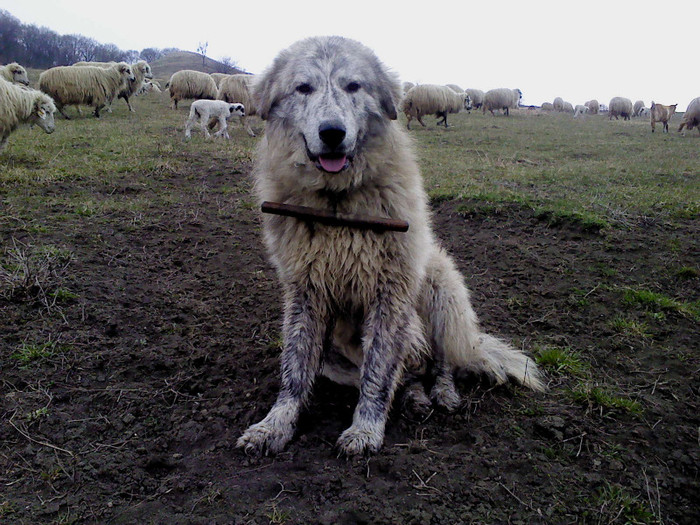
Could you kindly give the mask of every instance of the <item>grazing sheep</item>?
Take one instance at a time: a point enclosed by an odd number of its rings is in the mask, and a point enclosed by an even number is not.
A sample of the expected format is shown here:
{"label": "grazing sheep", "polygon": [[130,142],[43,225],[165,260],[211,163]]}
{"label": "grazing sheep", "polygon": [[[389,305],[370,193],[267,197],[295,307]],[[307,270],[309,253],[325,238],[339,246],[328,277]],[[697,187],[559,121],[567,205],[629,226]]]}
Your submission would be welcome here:
{"label": "grazing sheep", "polygon": [[564,101],[562,111],[566,113],[571,113],[571,114],[575,113],[574,107],[573,106],[570,102],[566,101]]}
{"label": "grazing sheep", "polygon": [[254,75],[246,74],[231,75],[221,80],[216,99],[231,103],[242,103],[246,109],[246,113],[240,120],[242,125],[251,137],[256,137],[247,117],[258,115],[257,105],[251,93],[252,85],[255,78]]}
{"label": "grazing sheep", "polygon": [[171,104],[172,109],[176,110],[179,100],[188,99],[204,99],[215,100],[217,97],[217,89],[215,81],[209,74],[193,70],[181,70],[174,73],[170,78],[165,87],[170,90]]}
{"label": "grazing sheep", "polygon": [[473,109],[478,109],[482,107],[485,93],[482,90],[474,88],[469,88],[464,91],[469,95]]}
{"label": "grazing sheep", "polygon": [[222,79],[231,75],[223,73],[215,72],[214,73],[210,73],[210,75],[214,80],[217,87],[218,88]]}
{"label": "grazing sheep", "polygon": [[554,107],[553,103],[549,102],[543,102],[541,105],[541,109],[545,111],[554,111]]}
{"label": "grazing sheep", "polygon": [[609,120],[611,120],[613,116],[619,121],[619,116],[622,116],[624,120],[630,120],[633,113],[633,105],[630,99],[623,97],[613,97],[610,101],[608,110],[609,116]]}
{"label": "grazing sheep", "polygon": [[651,113],[651,112],[650,108],[644,107],[640,109],[639,114],[640,117],[650,117]]}
{"label": "grazing sheep", "polygon": [[29,85],[29,81],[27,73],[25,68],[15,62],[0,67],[0,79],[4,79],[10,82],[18,83],[26,85]]}
{"label": "grazing sheep", "polygon": [[633,117],[637,117],[640,116],[641,111],[644,107],[644,103],[642,100],[638,100],[634,102],[633,107]]}
{"label": "grazing sheep", "polygon": [[574,118],[576,118],[582,115],[586,115],[589,111],[588,107],[584,105],[576,105],[574,109]]}
{"label": "grazing sheep", "polygon": [[562,112],[563,111],[564,101],[561,97],[556,97],[553,101],[553,105],[554,109],[558,112]]}
{"label": "grazing sheep", "polygon": [[657,104],[652,100],[650,116],[650,120],[652,132],[654,132],[656,122],[661,122],[663,125],[663,132],[668,133],[669,129],[668,123],[671,119],[677,108],[677,104],[668,105]]}
{"label": "grazing sheep", "polygon": [[684,114],[678,130],[680,133],[686,126],[689,131],[696,127],[700,135],[700,97],[696,97],[690,102]]}
{"label": "grazing sheep", "polygon": [[59,112],[67,119],[71,119],[63,110],[64,105],[85,105],[94,106],[94,116],[100,118],[99,111],[113,100],[127,84],[135,79],[131,66],[121,61],[106,68],[94,66],[58,66],[42,72],[39,78],[40,89],[52,97]]}
{"label": "grazing sheep", "polygon": [[0,152],[6,145],[9,136],[20,124],[36,124],[47,133],[52,133],[55,128],[54,115],[56,108],[51,97],[37,90],[16,85],[12,83],[0,80],[0,129]]}
{"label": "grazing sheep", "polygon": [[448,128],[447,117],[448,113],[457,113],[463,109],[471,109],[471,102],[469,97],[465,92],[457,93],[447,86],[430,84],[421,84],[410,89],[404,97],[401,103],[401,108],[407,118],[407,128],[410,129],[410,122],[415,117],[422,126],[426,126],[422,120],[422,116],[432,114],[439,118],[437,125],[443,124]]}
{"label": "grazing sheep", "polygon": [[466,91],[459,86],[455,84],[447,84],[446,86],[453,90],[453,91],[457,93],[462,93]]}
{"label": "grazing sheep", "polygon": [[[132,71],[134,76],[134,80],[129,82],[118,94],[116,98],[121,98],[125,100],[130,112],[136,112],[130,103],[129,97],[137,94],[144,86],[145,79],[152,79],[153,75],[150,66],[145,60],[141,60],[131,65]],[[115,62],[76,62],[74,66],[82,67],[90,65],[107,69],[114,66]],[[108,109],[111,113],[111,100]]]}
{"label": "grazing sheep", "polygon": [[595,99],[593,99],[588,101],[584,104],[588,109],[588,113],[591,114],[598,114],[600,110],[600,106],[599,102]]}
{"label": "grazing sheep", "polygon": [[151,92],[160,93],[162,92],[160,85],[157,81],[146,79],[144,82],[142,88],[136,93],[137,97],[139,95],[147,94]]}
{"label": "grazing sheep", "polygon": [[230,138],[227,129],[227,121],[236,116],[243,117],[245,114],[245,109],[242,103],[229,103],[219,100],[196,100],[191,104],[189,116],[186,122],[185,133],[186,140],[191,137],[191,129],[194,124],[198,122],[207,139],[211,136],[207,128],[212,119],[214,124],[218,121],[220,128],[215,134],[215,136],[222,136],[227,139]]}
{"label": "grazing sheep", "polygon": [[507,117],[509,114],[509,109],[513,109],[518,107],[523,93],[518,89],[502,88],[490,89],[485,94],[482,109],[483,115],[488,109],[494,116],[494,110],[502,109]]}

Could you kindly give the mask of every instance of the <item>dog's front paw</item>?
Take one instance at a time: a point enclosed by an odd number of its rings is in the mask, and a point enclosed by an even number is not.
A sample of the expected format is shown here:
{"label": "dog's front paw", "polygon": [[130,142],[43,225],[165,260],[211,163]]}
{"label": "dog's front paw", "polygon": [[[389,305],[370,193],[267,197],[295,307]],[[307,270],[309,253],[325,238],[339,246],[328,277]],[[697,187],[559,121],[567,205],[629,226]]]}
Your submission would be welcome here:
{"label": "dog's front paw", "polygon": [[276,454],[282,451],[293,435],[293,427],[285,427],[273,426],[263,421],[249,427],[238,440],[236,446],[244,449],[247,455],[258,456],[272,454]]}
{"label": "dog's front paw", "polygon": [[340,453],[346,456],[355,456],[379,452],[383,442],[383,432],[378,431],[366,428],[358,428],[351,426],[342,433],[337,442],[337,446]]}

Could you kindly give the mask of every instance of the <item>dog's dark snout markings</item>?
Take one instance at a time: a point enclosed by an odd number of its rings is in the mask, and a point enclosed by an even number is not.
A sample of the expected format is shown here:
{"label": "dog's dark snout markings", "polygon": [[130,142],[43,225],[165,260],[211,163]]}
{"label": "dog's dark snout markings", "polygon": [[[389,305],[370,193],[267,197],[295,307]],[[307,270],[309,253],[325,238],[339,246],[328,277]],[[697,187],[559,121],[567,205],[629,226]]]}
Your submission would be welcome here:
{"label": "dog's dark snout markings", "polygon": [[318,133],[324,144],[330,148],[335,149],[342,143],[346,135],[346,130],[343,124],[338,121],[325,121],[320,124]]}

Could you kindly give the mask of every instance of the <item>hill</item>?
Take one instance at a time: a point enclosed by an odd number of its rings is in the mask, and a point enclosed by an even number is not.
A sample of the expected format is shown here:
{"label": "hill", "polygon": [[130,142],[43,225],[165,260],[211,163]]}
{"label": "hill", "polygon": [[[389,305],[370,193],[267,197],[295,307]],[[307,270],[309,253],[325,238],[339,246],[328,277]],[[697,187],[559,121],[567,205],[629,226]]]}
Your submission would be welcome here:
{"label": "hill", "polygon": [[202,55],[197,53],[186,51],[178,51],[169,54],[161,58],[150,63],[155,78],[162,80],[167,81],[173,73],[179,70],[188,69],[209,73],[218,72],[233,74],[242,73],[246,72],[241,69],[228,66],[225,64],[207,57],[202,60]]}

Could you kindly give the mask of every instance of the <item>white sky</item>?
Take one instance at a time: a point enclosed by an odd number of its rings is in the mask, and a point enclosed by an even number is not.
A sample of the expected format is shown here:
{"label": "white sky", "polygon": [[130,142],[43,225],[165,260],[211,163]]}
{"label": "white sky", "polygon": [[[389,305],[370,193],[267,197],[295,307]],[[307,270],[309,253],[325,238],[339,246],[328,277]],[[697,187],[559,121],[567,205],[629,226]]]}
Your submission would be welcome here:
{"label": "white sky", "polygon": [[605,104],[614,96],[624,96],[650,106],[652,99],[663,104],[679,103],[678,111],[684,111],[690,99],[700,96],[700,60],[697,49],[700,0],[667,0],[659,4],[634,0],[562,0],[424,1],[353,0],[342,3],[331,0],[250,0],[243,2],[208,0],[199,4],[149,1],[103,2],[96,0],[0,0],[0,8],[8,11],[23,23],[45,26],[61,34],[82,34],[104,44],[113,43],[123,50],[173,47],[196,52],[200,42],[208,42],[207,56],[216,59],[229,56],[241,69],[260,74],[280,50],[299,39],[314,35],[336,34],[356,39],[371,47],[384,62],[404,80],[423,83],[454,84],[486,90],[498,87],[521,88],[524,104],[538,105],[559,96],[575,105],[594,98]]}

